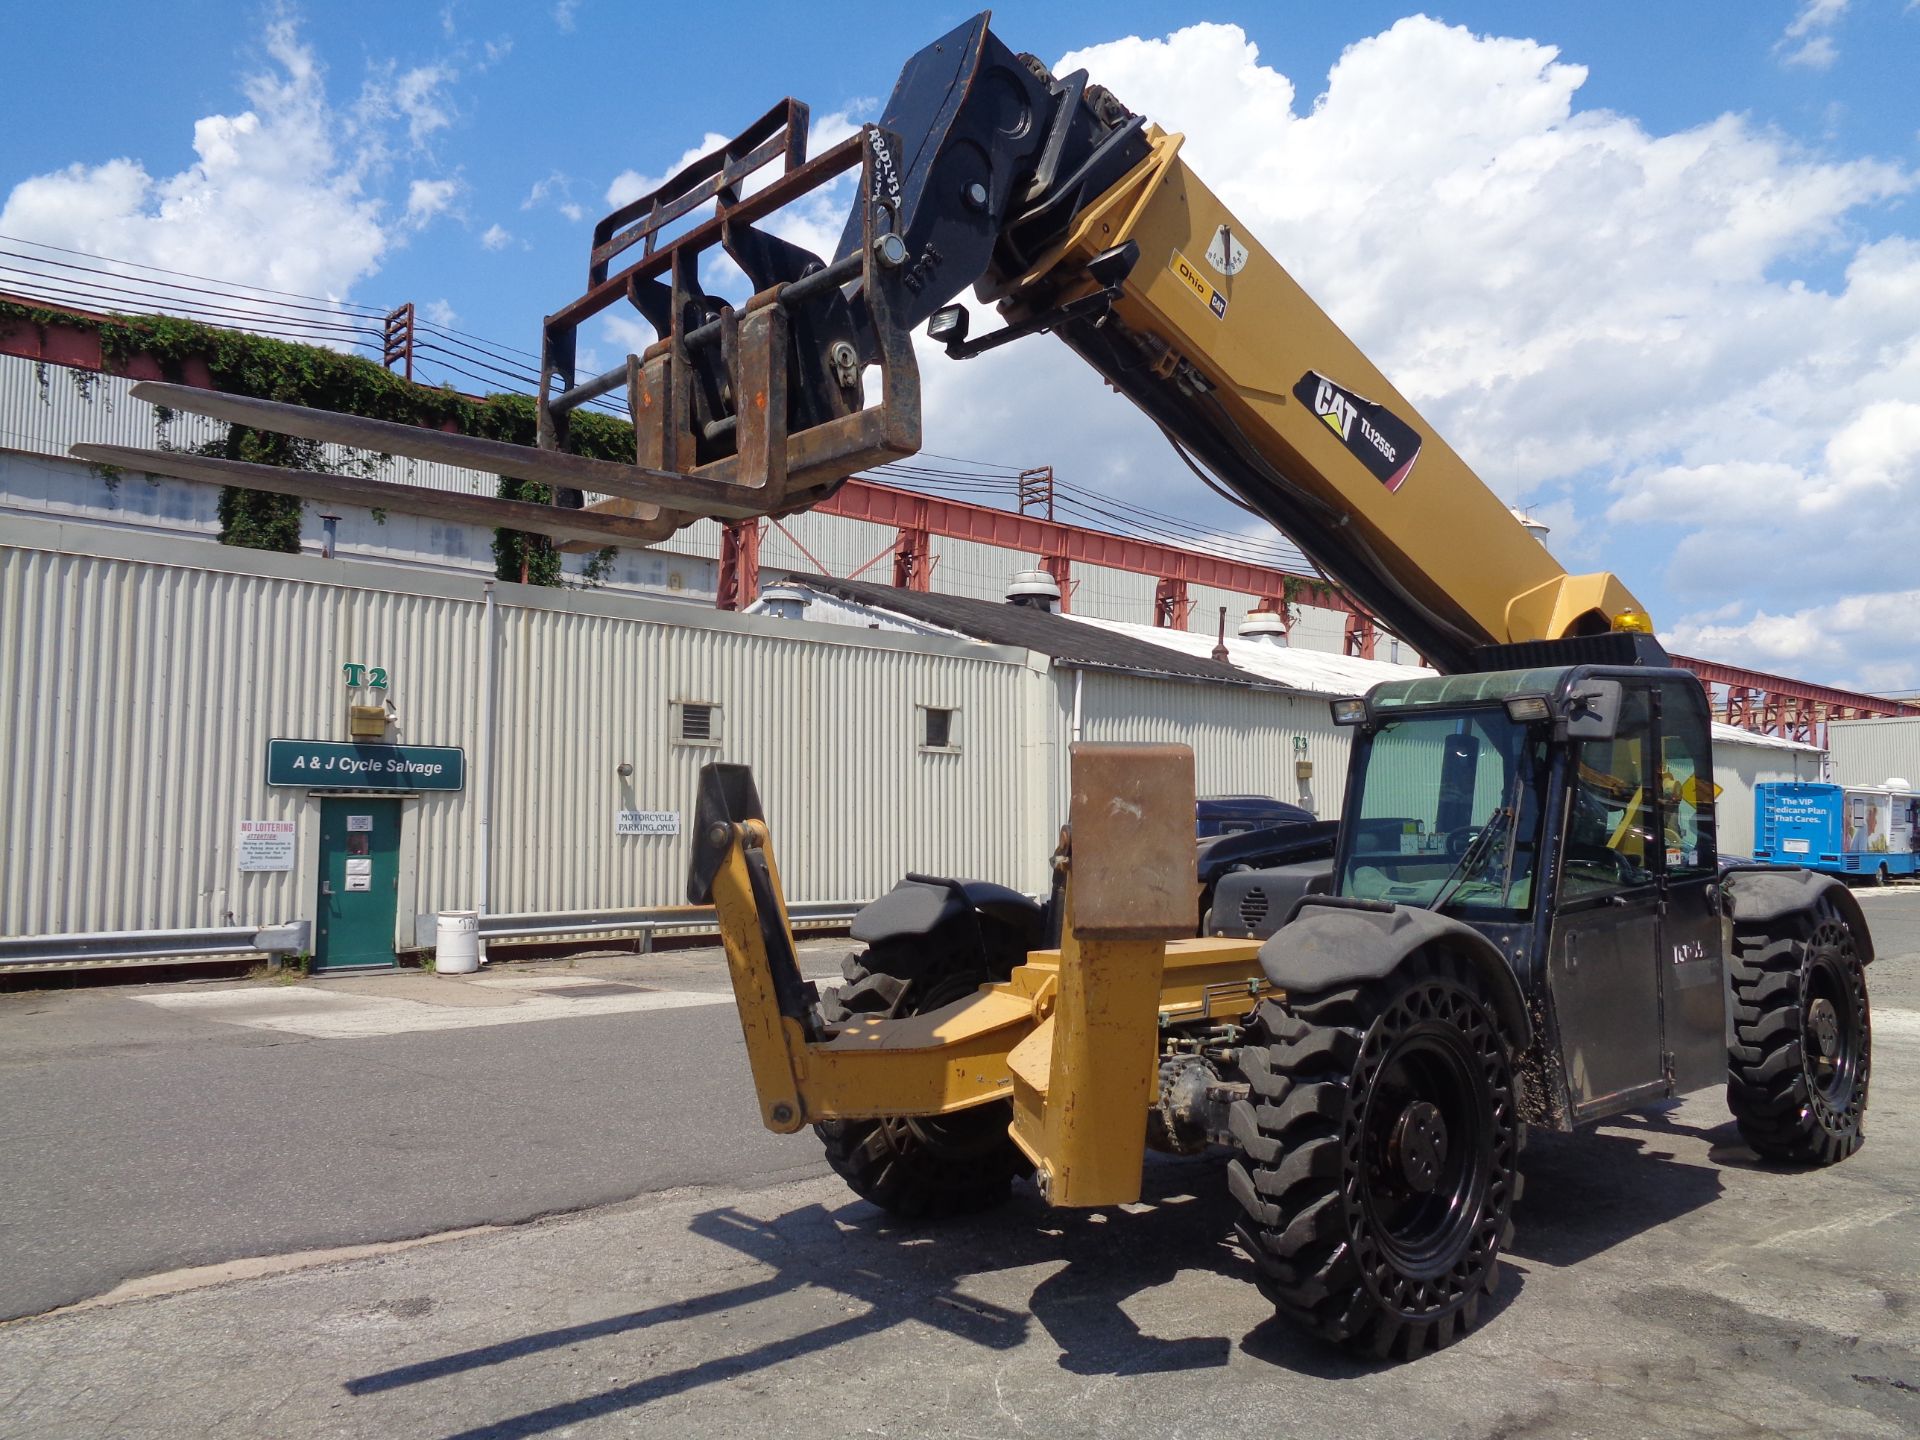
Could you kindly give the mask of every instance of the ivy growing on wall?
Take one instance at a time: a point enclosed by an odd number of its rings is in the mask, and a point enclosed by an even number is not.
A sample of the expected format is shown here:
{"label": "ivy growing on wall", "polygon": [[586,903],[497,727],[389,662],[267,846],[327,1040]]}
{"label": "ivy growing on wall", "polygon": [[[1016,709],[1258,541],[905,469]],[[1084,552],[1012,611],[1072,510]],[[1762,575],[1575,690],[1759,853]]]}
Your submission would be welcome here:
{"label": "ivy growing on wall", "polygon": [[[447,387],[429,387],[410,382],[361,356],[209,326],[171,316],[91,317],[0,300],[0,329],[26,324],[44,332],[53,327],[93,329],[98,333],[105,367],[122,370],[137,356],[149,356],[169,380],[185,381],[191,361],[203,361],[215,386],[224,391],[532,446],[537,433],[533,397],[499,393],[475,400]],[[219,506],[222,544],[298,552],[302,507],[300,499],[228,487]],[[223,437],[198,448],[209,455],[285,467],[337,472],[322,444],[231,425]],[[560,557],[548,538],[496,530],[494,553],[500,578],[545,585],[560,585]],[[635,451],[631,426],[610,416],[581,410],[572,417],[569,448],[589,457],[632,463]],[[505,498],[550,501],[548,487],[501,477],[498,493]],[[166,421],[162,418],[160,440],[166,444]]]}
{"label": "ivy growing on wall", "polygon": [[[546,586],[558,586],[561,582],[561,556],[550,537],[497,528],[492,548],[496,564],[496,576],[503,580]],[[540,483],[503,476],[499,478],[499,495],[503,498],[546,504],[552,501],[552,488]]]}

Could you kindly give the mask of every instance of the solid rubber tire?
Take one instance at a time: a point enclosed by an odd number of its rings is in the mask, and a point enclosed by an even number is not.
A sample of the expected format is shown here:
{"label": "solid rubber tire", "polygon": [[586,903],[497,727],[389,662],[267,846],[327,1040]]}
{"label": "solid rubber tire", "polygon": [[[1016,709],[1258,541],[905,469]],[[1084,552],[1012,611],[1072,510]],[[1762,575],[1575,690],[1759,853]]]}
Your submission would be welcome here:
{"label": "solid rubber tire", "polygon": [[[1829,1165],[1849,1157],[1862,1145],[1871,1068],[1871,1020],[1863,966],[1849,922],[1829,897],[1822,897],[1814,906],[1764,924],[1734,925],[1731,967],[1735,1041],[1729,1053],[1728,1103],[1743,1139],[1761,1158],[1795,1164]],[[1840,990],[1853,1006],[1847,1018],[1857,1031],[1857,1052],[1852,1071],[1835,1096],[1817,1082],[1807,1044],[1806,1010],[1809,993],[1824,986]]]}
{"label": "solid rubber tire", "polygon": [[[908,1219],[936,1219],[981,1212],[1007,1202],[1014,1179],[1031,1172],[1031,1164],[1006,1132],[1011,1120],[1011,1103],[1001,1101],[931,1120],[831,1120],[814,1125],[830,1166],[859,1196],[895,1216]],[[904,978],[890,972],[885,950],[867,949],[848,956],[842,967],[847,984],[824,991],[816,1009],[817,1019],[834,1025],[859,1016],[905,1016],[952,1002],[989,980],[984,969]]]}
{"label": "solid rubber tire", "polygon": [[[1235,1102],[1229,1120],[1240,1151],[1229,1164],[1229,1187],[1240,1204],[1239,1237],[1256,1264],[1256,1279],[1278,1313],[1335,1343],[1380,1355],[1413,1358],[1451,1343],[1478,1324],[1481,1300],[1497,1284],[1500,1254],[1511,1237],[1510,1211],[1520,1189],[1517,1161],[1522,1129],[1516,1105],[1511,1039],[1502,1032],[1490,992],[1471,967],[1449,956],[1417,954],[1381,981],[1295,994],[1260,1006],[1243,1058],[1252,1094]],[[1410,1019],[1425,1011],[1417,1026],[1453,1026],[1484,1083],[1470,1098],[1480,1127],[1471,1138],[1483,1148],[1484,1180],[1470,1185],[1440,1274],[1410,1276],[1362,1198],[1369,1151],[1364,1130],[1369,1088],[1411,1039]]]}

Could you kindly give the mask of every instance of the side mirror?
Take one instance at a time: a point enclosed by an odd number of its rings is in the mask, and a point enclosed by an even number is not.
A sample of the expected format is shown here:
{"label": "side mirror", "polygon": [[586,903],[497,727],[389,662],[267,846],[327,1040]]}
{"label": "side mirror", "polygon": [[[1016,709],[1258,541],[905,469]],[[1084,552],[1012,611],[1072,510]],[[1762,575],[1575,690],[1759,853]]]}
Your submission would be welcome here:
{"label": "side mirror", "polygon": [[1566,734],[1570,740],[1610,740],[1616,737],[1623,704],[1624,688],[1620,680],[1594,678],[1580,683],[1569,695],[1566,702]]}

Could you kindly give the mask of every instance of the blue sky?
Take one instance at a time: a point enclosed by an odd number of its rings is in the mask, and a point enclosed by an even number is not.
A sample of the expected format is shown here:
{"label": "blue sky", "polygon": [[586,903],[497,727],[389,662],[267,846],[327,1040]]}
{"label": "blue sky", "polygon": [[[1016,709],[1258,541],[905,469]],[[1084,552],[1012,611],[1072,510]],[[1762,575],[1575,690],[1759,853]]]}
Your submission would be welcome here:
{"label": "blue sky", "polygon": [[[1679,647],[1816,678],[1893,688],[1920,686],[1914,558],[1920,551],[1920,247],[1914,195],[1920,120],[1909,77],[1920,48],[1920,6],[1900,0],[1723,0],[1719,3],[1476,3],[1440,6],[1275,4],[1184,10],[1130,3],[1002,5],[995,30],[1054,63],[1073,52],[1132,106],[1189,135],[1189,157],[1506,498],[1533,506],[1556,526],[1552,545],[1570,567],[1620,570]],[[709,132],[732,133],[786,93],[808,100],[821,126],[868,117],[909,53],[970,13],[964,9],[826,12],[816,7],[333,3],[275,6],[176,0],[167,6],[21,7],[8,20],[16,63],[0,113],[0,232],[95,253],[382,307],[409,300],[472,335],[531,349],[539,316],[579,290],[590,223],[642,177],[664,175]],[[1080,483],[1236,531],[1242,520],[1205,496],[1143,426],[1057,346],[1041,339],[928,382],[929,447],[989,462],[1054,463]],[[1397,233],[1368,215],[1360,170],[1429,190],[1431,233]],[[602,334],[609,361],[631,337]],[[1367,263],[1329,266],[1330,249]]]}

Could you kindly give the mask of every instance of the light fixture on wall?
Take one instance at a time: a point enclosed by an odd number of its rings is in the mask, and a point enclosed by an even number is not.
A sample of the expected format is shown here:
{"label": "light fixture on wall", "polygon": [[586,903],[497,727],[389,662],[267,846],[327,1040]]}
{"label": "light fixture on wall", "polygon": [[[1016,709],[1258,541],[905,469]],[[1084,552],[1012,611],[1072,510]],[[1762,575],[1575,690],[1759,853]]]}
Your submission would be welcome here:
{"label": "light fixture on wall", "polygon": [[616,768],[616,774],[622,781],[631,779],[633,772],[632,763],[623,761]]}

